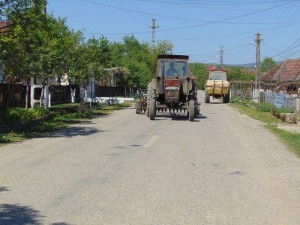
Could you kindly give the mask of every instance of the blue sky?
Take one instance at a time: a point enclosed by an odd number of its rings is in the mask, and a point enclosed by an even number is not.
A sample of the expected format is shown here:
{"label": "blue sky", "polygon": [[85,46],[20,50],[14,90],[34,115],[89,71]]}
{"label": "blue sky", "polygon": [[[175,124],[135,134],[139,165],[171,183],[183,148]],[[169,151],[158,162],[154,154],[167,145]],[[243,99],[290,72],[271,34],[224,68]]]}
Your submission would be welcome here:
{"label": "blue sky", "polygon": [[66,18],[68,26],[75,31],[81,30],[86,38],[97,37],[102,35],[112,42],[122,42],[124,36],[133,34],[141,42],[147,42],[152,43],[152,19],[156,19],[157,28],[155,34],[155,41],[169,40],[173,45],[173,54],[188,54],[192,62],[219,63],[220,47],[223,46],[224,53],[223,64],[239,64],[254,63],[256,51],[255,46],[251,44],[256,38],[256,33],[261,33],[262,40],[261,45],[261,61],[266,57],[271,57],[277,61],[300,57],[300,0],[183,0],[48,0],[48,6],[47,11],[57,17]]}

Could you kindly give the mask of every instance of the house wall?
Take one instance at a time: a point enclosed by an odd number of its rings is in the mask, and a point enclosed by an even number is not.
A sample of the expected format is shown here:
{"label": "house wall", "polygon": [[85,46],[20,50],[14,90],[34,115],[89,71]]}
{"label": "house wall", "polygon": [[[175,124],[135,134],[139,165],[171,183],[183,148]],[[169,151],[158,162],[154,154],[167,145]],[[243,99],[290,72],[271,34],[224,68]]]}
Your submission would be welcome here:
{"label": "house wall", "polygon": [[[25,86],[18,84],[11,85],[5,84],[0,84],[0,108],[3,108],[5,105],[7,100],[8,102],[9,100],[11,108],[12,107],[25,107],[26,88]],[[9,98],[8,100],[6,99]]]}
{"label": "house wall", "polygon": [[85,89],[82,85],[80,88],[80,99],[83,100],[86,98],[93,99],[97,97],[108,97],[125,96],[125,87],[121,86],[103,86],[97,85],[93,82],[89,82]]}
{"label": "house wall", "polygon": [[[6,97],[10,96],[10,107],[25,107],[26,95],[26,86],[19,84],[13,84],[9,86],[6,84],[0,84],[0,108],[4,108],[6,101]],[[51,104],[70,103],[71,101],[71,93],[70,86],[53,85],[49,87],[51,94]],[[28,103],[30,107],[39,106],[42,87],[41,85],[30,85],[29,88],[29,101]],[[75,100],[79,101],[79,87],[73,87],[76,91]]]}

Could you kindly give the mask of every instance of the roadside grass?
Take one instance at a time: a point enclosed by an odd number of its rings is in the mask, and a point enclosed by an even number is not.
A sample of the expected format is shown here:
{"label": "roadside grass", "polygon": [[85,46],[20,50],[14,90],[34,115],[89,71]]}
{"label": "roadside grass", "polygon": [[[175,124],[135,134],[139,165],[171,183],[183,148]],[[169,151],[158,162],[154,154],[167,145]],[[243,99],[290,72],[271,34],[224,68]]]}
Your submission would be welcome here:
{"label": "roadside grass", "polygon": [[[278,128],[277,124],[284,123],[279,119],[278,119],[271,114],[272,113],[267,110],[260,110],[260,108],[257,103],[249,102],[245,102],[233,101],[231,105],[237,108],[242,112],[248,115],[253,118],[258,120],[266,124],[266,127],[271,131],[280,137],[283,142],[286,143],[289,148],[295,153],[299,156],[300,156],[300,134],[298,133],[289,132],[285,130]],[[285,109],[281,111],[288,112],[290,112],[289,111]]]}
{"label": "roadside grass", "polygon": [[299,156],[300,156],[300,134],[289,132],[279,128],[273,125],[267,125],[268,128],[276,134],[281,137],[284,142],[289,146],[290,146],[293,151]]}
{"label": "roadside grass", "polygon": [[23,140],[40,136],[44,134],[62,129],[74,124],[89,120],[101,116],[106,116],[110,114],[114,111],[123,109],[132,105],[132,102],[126,102],[124,103],[110,106],[98,105],[92,105],[92,107],[87,104],[66,104],[56,105],[46,110],[41,108],[29,109],[15,108],[11,109],[7,116],[0,122],[0,128],[3,127],[0,131],[0,147],[5,144],[15,142],[19,142]]}

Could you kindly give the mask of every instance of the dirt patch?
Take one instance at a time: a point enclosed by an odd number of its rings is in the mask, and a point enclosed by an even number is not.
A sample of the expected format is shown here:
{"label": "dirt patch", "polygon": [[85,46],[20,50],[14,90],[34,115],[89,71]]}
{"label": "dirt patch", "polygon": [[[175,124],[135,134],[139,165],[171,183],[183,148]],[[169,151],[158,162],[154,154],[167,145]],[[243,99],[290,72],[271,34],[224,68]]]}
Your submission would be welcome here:
{"label": "dirt patch", "polygon": [[285,130],[289,132],[299,133],[300,135],[300,124],[278,124],[277,127],[281,129]]}

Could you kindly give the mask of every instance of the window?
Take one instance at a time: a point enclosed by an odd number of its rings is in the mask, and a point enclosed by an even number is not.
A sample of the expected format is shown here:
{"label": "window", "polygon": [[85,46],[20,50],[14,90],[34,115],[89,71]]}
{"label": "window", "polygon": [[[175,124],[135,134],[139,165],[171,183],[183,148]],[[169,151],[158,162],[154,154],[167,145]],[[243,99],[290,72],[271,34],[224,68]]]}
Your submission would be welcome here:
{"label": "window", "polygon": [[209,77],[210,80],[227,80],[226,72],[222,71],[211,71]]}
{"label": "window", "polygon": [[165,69],[164,73],[166,77],[178,76],[181,77],[186,77],[188,73],[187,66],[187,62],[185,61],[165,60],[167,61],[164,61],[165,65]]}

